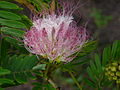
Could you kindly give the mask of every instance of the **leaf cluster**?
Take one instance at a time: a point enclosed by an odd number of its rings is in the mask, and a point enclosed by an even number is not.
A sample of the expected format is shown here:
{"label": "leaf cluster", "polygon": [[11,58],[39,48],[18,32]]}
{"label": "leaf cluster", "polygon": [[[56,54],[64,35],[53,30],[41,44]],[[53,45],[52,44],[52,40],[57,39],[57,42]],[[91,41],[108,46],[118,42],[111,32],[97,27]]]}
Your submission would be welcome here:
{"label": "leaf cluster", "polygon": [[91,61],[90,60],[89,68],[88,66],[87,71],[89,78],[85,78],[85,80],[84,80],[89,86],[93,88],[98,88],[96,89],[100,90],[104,87],[107,86],[111,86],[112,82],[108,80],[108,79],[105,75],[105,69],[106,65],[107,65],[111,62],[115,61],[119,61],[120,59],[120,41],[116,41],[111,45],[110,45],[107,47],[103,49],[103,51],[102,55],[98,54],[96,54],[94,55],[95,59]]}

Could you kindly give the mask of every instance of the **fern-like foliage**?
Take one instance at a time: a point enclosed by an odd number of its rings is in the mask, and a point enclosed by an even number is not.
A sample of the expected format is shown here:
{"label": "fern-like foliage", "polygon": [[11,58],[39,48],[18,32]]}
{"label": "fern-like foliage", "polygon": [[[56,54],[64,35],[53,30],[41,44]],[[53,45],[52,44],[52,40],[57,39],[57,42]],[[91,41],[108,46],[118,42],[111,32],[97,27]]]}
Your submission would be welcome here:
{"label": "fern-like foliage", "polygon": [[89,67],[88,66],[87,71],[89,78],[88,80],[86,77],[84,81],[91,87],[94,88],[98,88],[98,90],[102,90],[102,87],[109,86],[112,84],[112,81],[109,81],[107,77],[105,75],[105,68],[107,64],[115,61],[119,61],[120,59],[120,41],[115,41],[113,44],[105,48],[104,49],[102,55],[96,54],[95,53],[95,58],[92,62],[91,60]]}
{"label": "fern-like foliage", "polygon": [[[23,9],[19,7],[19,6],[11,2],[4,1],[0,1],[0,87],[3,87],[1,89],[5,87],[7,87],[13,85],[17,85],[22,83],[26,83],[29,78],[34,79],[35,79],[35,76],[33,75],[33,71],[35,71],[36,69],[33,70],[33,67],[38,64],[37,63],[38,61],[35,55],[29,56],[28,53],[22,45],[21,47],[22,42],[21,41],[23,36],[25,32],[24,30],[29,28],[32,25],[30,20],[29,20],[27,16],[24,15],[19,12],[20,11]],[[23,55],[19,54],[21,53],[25,54]]]}
{"label": "fern-like foliage", "polygon": [[0,32],[2,36],[2,38],[6,38],[6,36],[12,37],[8,39],[11,40],[9,41],[14,43],[15,40],[17,39],[17,40],[22,38],[25,32],[23,29],[27,29],[32,25],[30,20],[24,15],[19,13],[21,12],[18,12],[22,10],[22,8],[21,8],[17,5],[13,3],[5,1],[0,1],[0,10],[1,8],[0,13],[0,23],[1,29],[0,27]]}

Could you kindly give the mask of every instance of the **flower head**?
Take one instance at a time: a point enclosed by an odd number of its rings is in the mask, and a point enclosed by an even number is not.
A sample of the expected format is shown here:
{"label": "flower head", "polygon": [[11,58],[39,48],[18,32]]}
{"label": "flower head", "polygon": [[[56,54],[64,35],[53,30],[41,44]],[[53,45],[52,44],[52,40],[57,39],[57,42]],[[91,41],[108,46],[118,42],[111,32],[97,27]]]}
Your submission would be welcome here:
{"label": "flower head", "polygon": [[67,13],[66,9],[63,9],[62,12],[51,14],[46,14],[41,18],[39,18],[35,20],[33,20],[33,25],[29,31],[27,31],[24,37],[24,43],[26,47],[30,52],[34,54],[41,55],[48,58],[49,60],[54,61],[61,61],[68,62],[74,59],[75,57],[76,56],[68,57],[75,53],[79,51],[80,51],[81,48],[86,41],[86,37],[87,37],[86,33],[86,29],[85,28],[81,26],[77,26],[77,23],[75,22],[73,17],[71,13],[69,12]]}

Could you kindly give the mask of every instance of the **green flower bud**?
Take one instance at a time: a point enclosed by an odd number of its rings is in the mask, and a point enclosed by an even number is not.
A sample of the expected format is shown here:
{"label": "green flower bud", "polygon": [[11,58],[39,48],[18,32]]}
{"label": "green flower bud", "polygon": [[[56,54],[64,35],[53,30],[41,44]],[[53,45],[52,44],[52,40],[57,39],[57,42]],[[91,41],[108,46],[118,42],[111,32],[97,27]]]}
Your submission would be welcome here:
{"label": "green flower bud", "polygon": [[120,62],[116,62],[118,61],[110,63],[106,66],[105,71],[106,71],[105,74],[108,78],[109,80],[113,80],[118,84],[120,84],[120,63],[119,65]]}
{"label": "green flower bud", "polygon": [[110,74],[106,73],[104,74],[107,76]]}
{"label": "green flower bud", "polygon": [[109,80],[112,80],[112,77],[108,77]]}
{"label": "green flower bud", "polygon": [[118,70],[120,70],[120,64],[118,67]]}
{"label": "green flower bud", "polygon": [[108,74],[111,74],[110,70],[109,72],[108,70]]}
{"label": "green flower bud", "polygon": [[120,84],[120,80],[116,80],[116,83],[119,84]]}
{"label": "green flower bud", "polygon": [[116,74],[112,73],[109,75],[113,76]]}
{"label": "green flower bud", "polygon": [[117,80],[117,76],[115,76],[114,75],[113,80]]}
{"label": "green flower bud", "polygon": [[117,62],[113,62],[112,65],[114,66],[118,66],[118,63]]}
{"label": "green flower bud", "polygon": [[108,69],[111,69],[111,66],[109,66]]}
{"label": "green flower bud", "polygon": [[119,76],[120,76],[120,71],[116,72],[116,75]]}
{"label": "green flower bud", "polygon": [[111,71],[116,71],[116,67],[111,67]]}
{"label": "green flower bud", "polygon": [[106,71],[110,70],[108,69],[110,68],[105,68]]}

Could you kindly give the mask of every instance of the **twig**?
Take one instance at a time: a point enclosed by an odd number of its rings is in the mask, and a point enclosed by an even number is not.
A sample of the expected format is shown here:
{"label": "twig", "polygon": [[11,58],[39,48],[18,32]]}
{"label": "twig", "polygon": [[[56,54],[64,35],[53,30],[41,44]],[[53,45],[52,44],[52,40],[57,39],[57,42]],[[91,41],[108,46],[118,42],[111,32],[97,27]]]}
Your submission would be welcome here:
{"label": "twig", "polygon": [[56,90],[60,90],[54,82],[50,79],[48,81]]}
{"label": "twig", "polygon": [[73,72],[68,71],[70,75],[80,90],[82,90],[82,87],[81,86],[76,79],[72,73]]}

